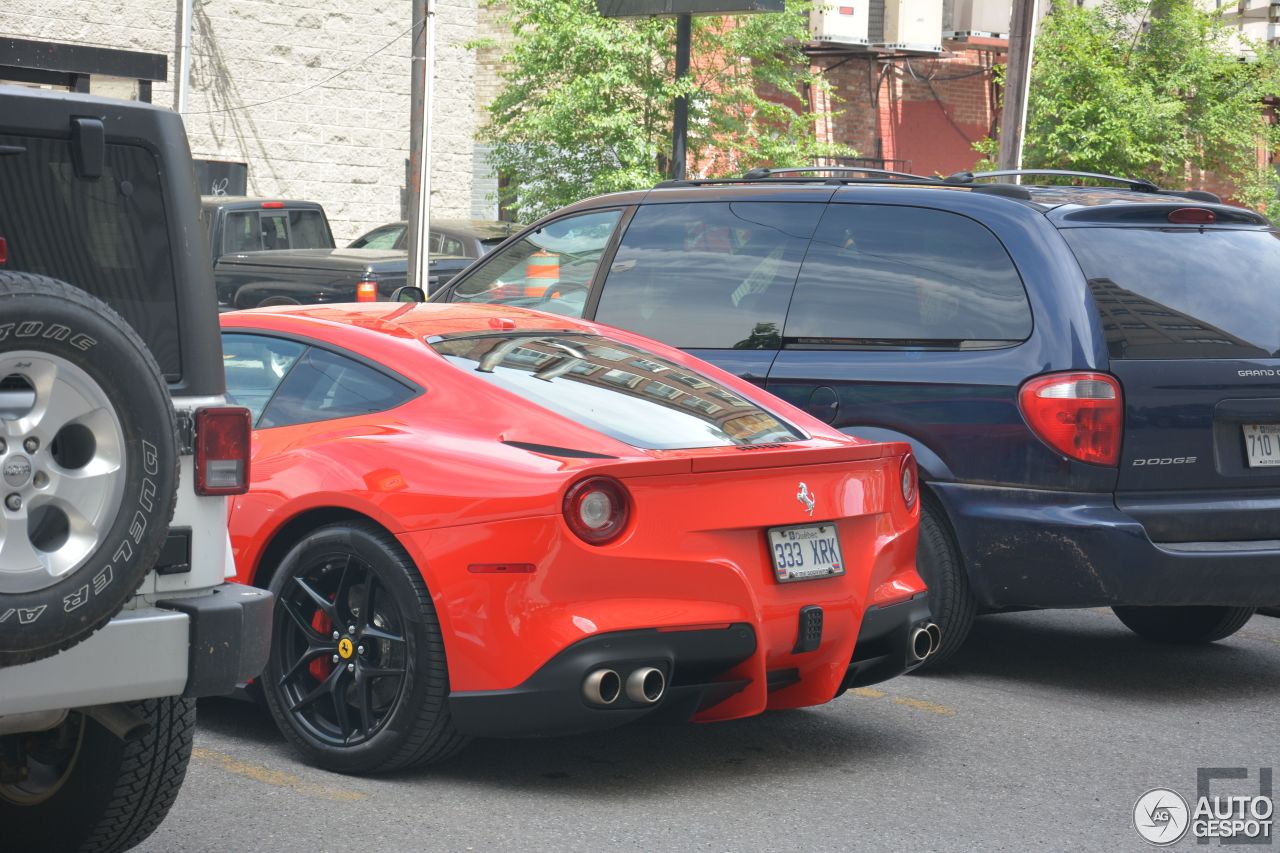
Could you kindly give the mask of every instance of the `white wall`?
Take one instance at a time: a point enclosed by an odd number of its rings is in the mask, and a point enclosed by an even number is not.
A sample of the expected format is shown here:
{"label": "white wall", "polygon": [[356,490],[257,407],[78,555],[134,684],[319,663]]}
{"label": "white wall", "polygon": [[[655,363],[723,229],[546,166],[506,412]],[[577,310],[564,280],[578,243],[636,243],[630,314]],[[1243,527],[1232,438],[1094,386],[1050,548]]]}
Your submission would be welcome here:
{"label": "white wall", "polygon": [[[400,197],[409,145],[410,0],[195,0],[191,88],[188,98],[187,126],[194,157],[248,162],[250,194],[317,200],[325,205],[340,246],[369,228],[401,217]],[[437,0],[437,45],[433,135],[432,215],[436,218],[462,218],[472,214],[475,56],[463,46],[475,37],[477,0]],[[172,107],[178,0],[5,0],[0,5],[0,35],[164,53],[169,57],[169,83],[154,86],[153,102]],[[329,82],[320,82],[350,65],[354,67]],[[361,60],[387,46],[365,63]]]}

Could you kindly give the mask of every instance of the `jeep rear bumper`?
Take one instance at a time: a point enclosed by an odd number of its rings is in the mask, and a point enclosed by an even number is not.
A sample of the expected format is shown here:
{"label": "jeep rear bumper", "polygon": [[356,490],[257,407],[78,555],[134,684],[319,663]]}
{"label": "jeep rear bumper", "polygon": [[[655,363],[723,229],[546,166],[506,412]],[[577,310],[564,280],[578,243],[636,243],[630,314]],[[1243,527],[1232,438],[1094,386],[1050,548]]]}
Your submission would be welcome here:
{"label": "jeep rear bumper", "polygon": [[88,639],[66,651],[37,662],[0,669],[0,716],[181,695],[190,698],[227,693],[262,670],[269,649],[272,596],[266,591],[227,582],[200,596],[163,600],[156,605],[123,611]]}
{"label": "jeep rear bumper", "polygon": [[1111,493],[1064,492],[933,482],[932,486],[947,508],[972,586],[982,608],[995,609],[1010,607],[1059,608],[1129,605],[1141,606],[1182,605],[1265,606],[1280,602],[1280,540],[1154,543],[1141,522],[1117,507]]}

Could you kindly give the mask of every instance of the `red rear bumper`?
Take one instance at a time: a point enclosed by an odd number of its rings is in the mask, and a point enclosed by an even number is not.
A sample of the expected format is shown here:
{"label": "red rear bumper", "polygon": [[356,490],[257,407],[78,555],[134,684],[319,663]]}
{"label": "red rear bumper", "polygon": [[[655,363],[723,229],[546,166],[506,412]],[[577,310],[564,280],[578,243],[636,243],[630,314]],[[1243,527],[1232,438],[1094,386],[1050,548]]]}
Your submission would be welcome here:
{"label": "red rear bumper", "polygon": [[[715,676],[718,681],[742,683],[739,690],[715,703],[698,705],[695,720],[719,720],[749,716],[770,708],[802,707],[828,702],[843,689],[867,609],[906,602],[925,591],[915,567],[916,515],[897,498],[898,456],[860,462],[778,469],[765,478],[745,483],[741,474],[699,473],[693,483],[681,477],[652,476],[625,480],[637,506],[635,528],[616,543],[601,547],[587,545],[571,534],[559,515],[411,533],[399,537],[424,573],[444,629],[452,692],[456,695],[519,690],[561,654],[587,640],[621,632],[695,633],[746,626],[755,639],[750,653]],[[804,475],[820,506],[812,521],[823,521],[822,508],[835,515],[846,569],[845,575],[783,584],[774,579],[765,528],[810,521],[795,498],[797,471]],[[814,650],[798,650],[802,608],[822,608],[821,641]],[[531,563],[536,570],[521,574],[475,574],[467,566],[481,563]],[[568,683],[565,688],[579,703],[580,683]]]}

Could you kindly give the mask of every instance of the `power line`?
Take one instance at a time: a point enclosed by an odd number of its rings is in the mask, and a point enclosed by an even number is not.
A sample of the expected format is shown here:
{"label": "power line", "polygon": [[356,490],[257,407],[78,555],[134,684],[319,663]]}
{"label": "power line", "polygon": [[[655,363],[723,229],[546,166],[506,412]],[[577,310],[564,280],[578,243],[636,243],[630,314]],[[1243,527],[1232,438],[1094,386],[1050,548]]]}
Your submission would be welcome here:
{"label": "power line", "polygon": [[371,59],[389,48],[398,41],[411,33],[423,24],[423,20],[419,20],[407,29],[403,31],[381,47],[354,63],[317,82],[292,92],[267,100],[220,109],[196,111],[188,111],[185,115],[201,115],[222,114],[240,111],[274,103],[292,98],[324,85],[344,74],[362,66]]}

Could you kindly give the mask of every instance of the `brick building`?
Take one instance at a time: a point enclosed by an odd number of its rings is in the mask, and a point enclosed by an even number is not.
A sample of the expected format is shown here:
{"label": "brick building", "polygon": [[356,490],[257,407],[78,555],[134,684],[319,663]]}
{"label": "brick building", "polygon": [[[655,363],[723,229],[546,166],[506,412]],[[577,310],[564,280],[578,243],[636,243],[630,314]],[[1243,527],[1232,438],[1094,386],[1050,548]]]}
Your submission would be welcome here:
{"label": "brick building", "polygon": [[[195,0],[191,72],[186,125],[196,159],[245,165],[249,194],[309,199],[323,202],[340,245],[379,224],[400,218],[409,142],[410,45],[411,3],[405,0],[376,4],[361,0]],[[436,0],[437,46],[433,113],[432,212],[439,219],[493,216],[483,192],[475,193],[476,53],[467,46],[477,36],[477,0]],[[168,57],[168,81],[154,83],[152,100],[172,107],[177,18],[175,0],[8,0],[0,6],[0,36],[148,52]],[[134,96],[117,81],[92,81],[91,90],[114,96]]]}
{"label": "brick building", "polygon": [[980,156],[973,149],[973,143],[993,133],[998,114],[992,65],[1004,61],[1005,40],[987,38],[981,46],[951,45],[937,56],[865,52],[845,56],[816,54],[812,57],[814,69],[822,72],[836,96],[834,103],[819,102],[819,132],[828,140],[849,145],[859,153],[859,164],[929,175],[936,173],[946,174],[971,168]]}

